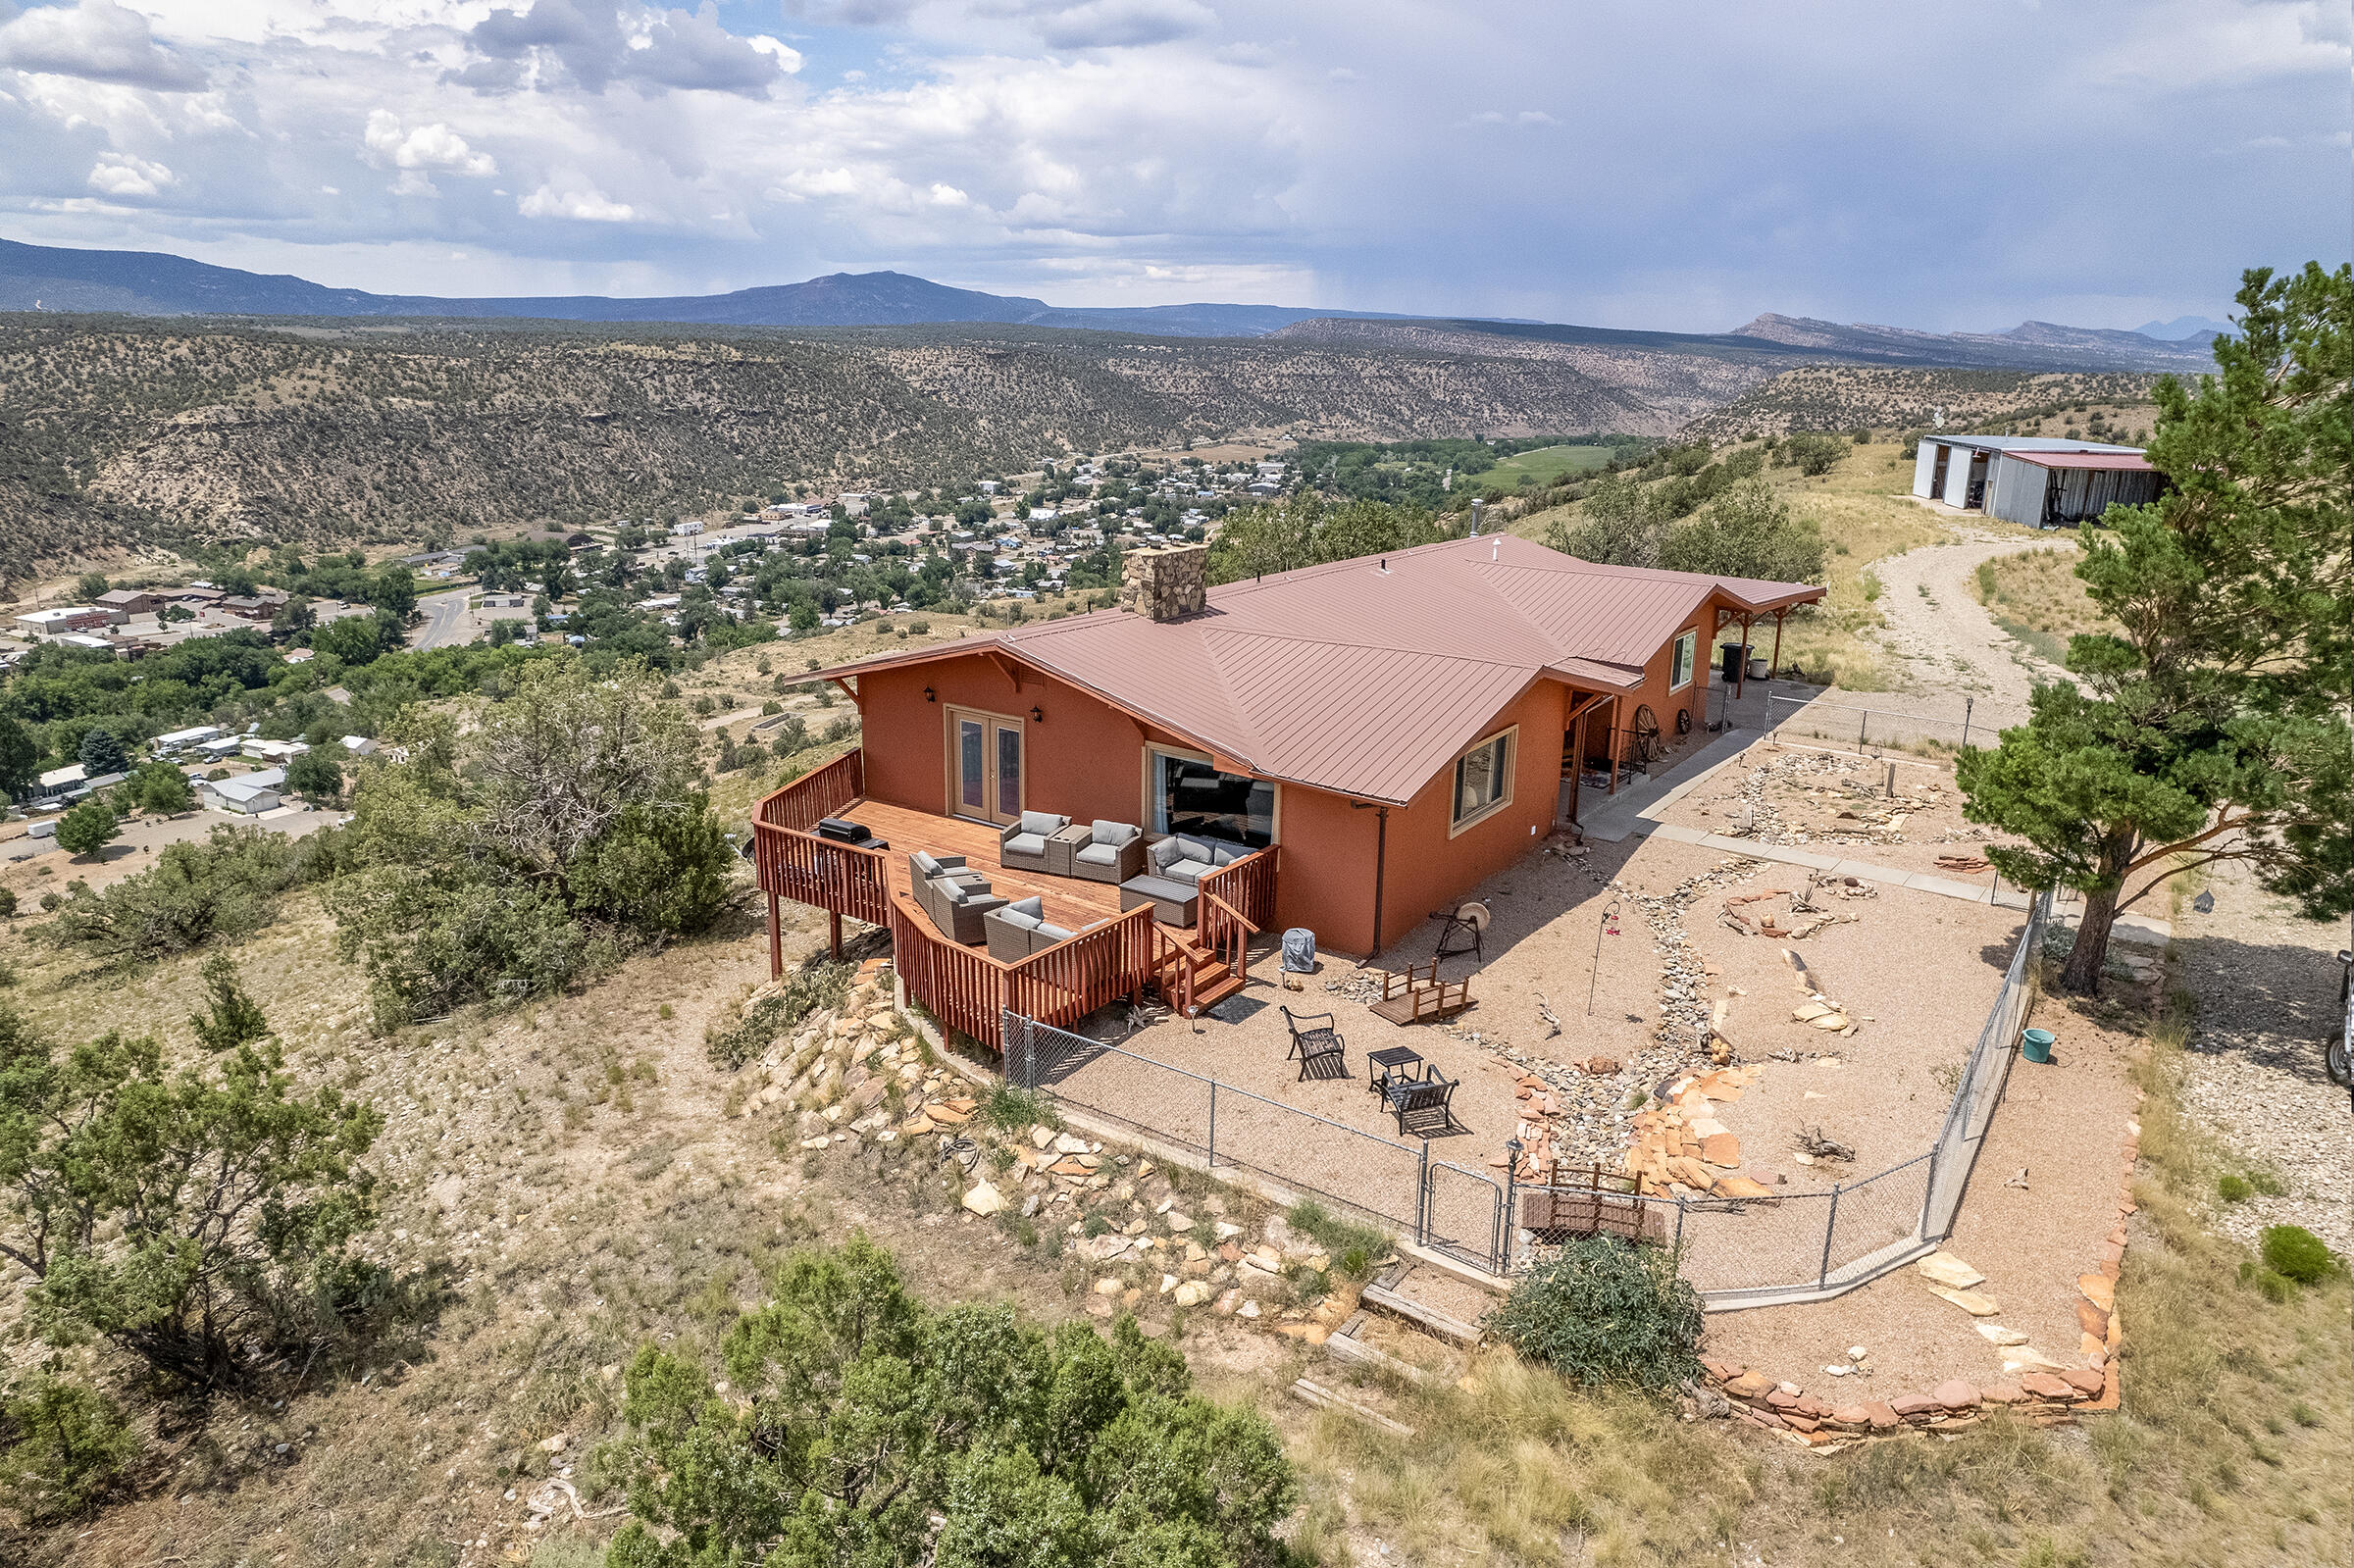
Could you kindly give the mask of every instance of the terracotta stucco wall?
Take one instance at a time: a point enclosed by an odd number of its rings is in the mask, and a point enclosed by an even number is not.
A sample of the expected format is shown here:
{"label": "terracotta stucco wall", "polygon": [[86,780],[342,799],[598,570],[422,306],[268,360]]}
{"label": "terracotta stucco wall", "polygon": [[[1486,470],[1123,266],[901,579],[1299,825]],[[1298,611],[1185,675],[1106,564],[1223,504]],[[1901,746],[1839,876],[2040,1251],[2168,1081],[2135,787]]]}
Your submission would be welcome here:
{"label": "terracotta stucco wall", "polygon": [[[1098,818],[1138,823],[1143,799],[1142,734],[1132,720],[1084,692],[1026,671],[1019,690],[1004,670],[983,656],[975,655],[860,676],[867,789],[872,797],[929,812],[947,813],[949,805],[947,712],[954,706],[1022,720],[1025,731],[1024,806],[1089,821]],[[1034,705],[1045,715],[1042,723],[1029,720]],[[927,684],[938,694],[935,703],[923,699]]]}
{"label": "terracotta stucco wall", "polygon": [[[1426,923],[1430,913],[1451,907],[1480,882],[1536,849],[1554,822],[1559,802],[1560,761],[1566,688],[1552,681],[1540,681],[1480,730],[1482,739],[1509,726],[1516,726],[1511,802],[1450,837],[1454,778],[1453,761],[1404,808],[1390,811],[1382,924],[1384,947]],[[1365,931],[1370,918],[1360,913],[1353,931]],[[1336,940],[1335,949],[1355,950]]]}
{"label": "terracotta stucco wall", "polygon": [[[1646,664],[1643,683],[1638,689],[1620,694],[1616,710],[1597,709],[1597,714],[1609,714],[1611,726],[1622,733],[1631,727],[1637,707],[1649,705],[1659,725],[1663,740],[1671,742],[1676,733],[1676,712],[1689,711],[1693,730],[1705,728],[1704,700],[1708,689],[1706,659],[1711,652],[1708,630],[1714,625],[1714,610],[1706,609],[1666,640]],[[1679,689],[1669,691],[1674,637],[1684,631],[1696,632],[1692,680]],[[1587,736],[1587,754],[1598,758],[1607,754],[1598,733],[1590,728]],[[1623,733],[1617,737],[1622,756],[1628,743]]]}

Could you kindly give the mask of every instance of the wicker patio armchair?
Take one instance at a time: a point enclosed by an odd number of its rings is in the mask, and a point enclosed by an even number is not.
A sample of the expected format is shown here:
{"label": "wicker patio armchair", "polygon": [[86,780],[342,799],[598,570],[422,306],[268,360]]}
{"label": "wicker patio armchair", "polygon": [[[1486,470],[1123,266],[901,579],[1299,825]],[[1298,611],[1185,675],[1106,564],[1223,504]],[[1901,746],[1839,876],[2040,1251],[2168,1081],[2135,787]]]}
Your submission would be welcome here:
{"label": "wicker patio armchair", "polygon": [[983,918],[990,955],[1001,962],[1014,962],[1070,937],[1075,933],[1043,920],[1042,900],[1037,895],[988,911]]}
{"label": "wicker patio armchair", "polygon": [[935,878],[915,885],[915,896],[936,927],[959,944],[974,945],[986,942],[988,934],[983,918],[991,911],[1004,906],[1007,900],[993,893],[987,881],[948,875]]}
{"label": "wicker patio armchair", "polygon": [[1000,834],[999,865],[1006,869],[1026,869],[1058,876],[1070,876],[1069,844],[1055,841],[1055,835],[1071,825],[1071,818],[1044,812],[1024,811],[1015,821],[1004,826]]}
{"label": "wicker patio armchair", "polygon": [[1093,822],[1090,839],[1073,847],[1069,875],[1076,879],[1117,885],[1142,874],[1149,850],[1141,830],[1133,825],[1098,819]]}

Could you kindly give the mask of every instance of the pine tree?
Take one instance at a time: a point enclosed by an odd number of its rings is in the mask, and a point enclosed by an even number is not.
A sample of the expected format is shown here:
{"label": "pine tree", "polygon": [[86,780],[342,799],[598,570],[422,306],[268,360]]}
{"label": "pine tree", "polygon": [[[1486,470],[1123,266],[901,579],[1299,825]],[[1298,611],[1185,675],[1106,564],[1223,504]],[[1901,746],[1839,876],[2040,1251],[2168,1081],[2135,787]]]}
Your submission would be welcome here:
{"label": "pine tree", "polygon": [[2192,387],[2162,378],[2150,456],[2173,488],[2152,506],[2111,509],[2100,532],[2087,532],[2077,575],[2120,631],[2073,637],[2066,662],[2074,681],[2037,687],[2028,724],[2005,732],[1997,748],[1964,756],[1958,771],[1970,817],[2026,840],[1989,853],[2002,873],[2027,886],[2077,888],[2086,904],[2061,986],[2081,993],[2096,988],[2115,917],[2185,869],[2236,860],[2314,920],[2341,917],[2354,907],[2354,853],[2343,826],[2354,813],[2354,269],[2309,266],[2291,278],[2256,269],[2244,275],[2239,334],[2215,339],[2219,373]]}

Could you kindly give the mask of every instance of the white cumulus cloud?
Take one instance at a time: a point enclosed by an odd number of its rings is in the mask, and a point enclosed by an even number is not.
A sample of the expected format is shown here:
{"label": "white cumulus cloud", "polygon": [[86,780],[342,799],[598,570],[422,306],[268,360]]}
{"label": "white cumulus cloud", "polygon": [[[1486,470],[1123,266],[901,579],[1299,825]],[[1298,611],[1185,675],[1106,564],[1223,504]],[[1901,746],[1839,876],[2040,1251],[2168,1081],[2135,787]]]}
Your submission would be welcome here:
{"label": "white cumulus cloud", "polygon": [[473,150],[465,138],[438,121],[404,130],[399,116],[381,108],[370,113],[363,134],[364,144],[377,158],[396,169],[407,171],[441,171],[464,176],[486,177],[497,173],[497,164],[490,155]]}
{"label": "white cumulus cloud", "polygon": [[533,218],[555,218],[603,223],[625,223],[633,221],[637,215],[632,205],[611,200],[591,185],[571,185],[561,189],[552,183],[544,183],[518,201],[518,210],[523,216]]}
{"label": "white cumulus cloud", "polygon": [[152,197],[177,180],[173,172],[165,166],[125,153],[111,152],[101,155],[86,178],[89,187],[107,195],[120,196]]}

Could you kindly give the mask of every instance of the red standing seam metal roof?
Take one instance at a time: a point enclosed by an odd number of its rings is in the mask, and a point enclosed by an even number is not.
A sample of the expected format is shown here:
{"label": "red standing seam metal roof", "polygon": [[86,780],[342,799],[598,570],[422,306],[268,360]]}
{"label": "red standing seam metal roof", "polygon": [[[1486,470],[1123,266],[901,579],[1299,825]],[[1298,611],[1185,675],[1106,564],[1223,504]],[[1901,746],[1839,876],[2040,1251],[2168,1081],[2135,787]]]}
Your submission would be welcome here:
{"label": "red standing seam metal roof", "polygon": [[2157,472],[2144,456],[2136,454],[2078,452],[2033,452],[2004,451],[1998,455],[2049,469],[2084,469],[2128,472]]}
{"label": "red standing seam metal roof", "polygon": [[1209,588],[1204,612],[1166,623],[1117,609],[1009,630],[819,671],[825,679],[994,649],[1100,695],[1260,776],[1402,805],[1480,734],[1482,727],[1540,677],[1608,691],[1638,688],[1648,660],[1714,595],[1757,612],[1821,599],[1819,586],[1591,564],[1513,536],[1492,535],[1333,563]]}

